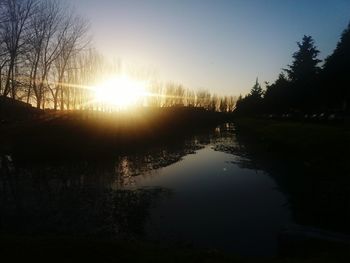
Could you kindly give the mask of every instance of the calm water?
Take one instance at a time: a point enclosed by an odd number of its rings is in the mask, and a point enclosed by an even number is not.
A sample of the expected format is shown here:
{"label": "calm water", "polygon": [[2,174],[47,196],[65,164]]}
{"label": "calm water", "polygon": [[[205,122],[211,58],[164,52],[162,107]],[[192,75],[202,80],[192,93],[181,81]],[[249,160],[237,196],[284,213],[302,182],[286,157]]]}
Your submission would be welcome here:
{"label": "calm water", "polygon": [[279,232],[292,221],[286,198],[270,175],[258,169],[244,155],[244,145],[240,145],[236,138],[233,125],[225,125],[214,130],[204,132],[156,149],[149,149],[137,154],[114,157],[109,160],[78,162],[22,165],[16,164],[9,170],[2,170],[0,185],[1,196],[0,205],[0,230],[2,234],[37,235],[57,235],[129,238],[136,238],[209,248],[216,248],[247,255],[272,255],[277,253]]}
{"label": "calm water", "polygon": [[147,234],[154,239],[163,239],[199,245],[205,247],[217,247],[243,254],[274,254],[277,250],[277,241],[279,232],[291,221],[284,194],[280,193],[276,184],[268,175],[261,171],[241,168],[236,164],[237,156],[216,151],[209,145],[193,154],[185,156],[180,162],[158,170],[147,176],[138,176],[135,180],[136,187],[160,187],[171,189],[173,193],[169,198],[164,199],[151,210],[151,216],[147,223]]}

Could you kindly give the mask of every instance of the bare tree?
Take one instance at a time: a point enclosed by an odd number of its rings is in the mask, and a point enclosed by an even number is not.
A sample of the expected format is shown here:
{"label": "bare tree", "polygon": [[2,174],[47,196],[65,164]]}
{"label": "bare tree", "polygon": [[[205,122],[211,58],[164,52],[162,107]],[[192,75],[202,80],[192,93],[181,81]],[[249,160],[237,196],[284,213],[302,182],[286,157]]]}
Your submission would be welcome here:
{"label": "bare tree", "polygon": [[43,1],[36,7],[36,15],[31,19],[30,28],[30,33],[28,41],[29,45],[28,48],[29,50],[28,59],[31,65],[30,72],[30,84],[28,89],[27,100],[28,102],[31,95],[33,89],[38,109],[40,108],[43,99],[44,87],[44,82],[46,78],[50,62],[54,59],[58,49],[53,49],[52,45],[54,37],[58,30],[59,24],[61,18],[57,1]]}
{"label": "bare tree", "polygon": [[207,109],[209,108],[210,103],[210,99],[211,95],[208,91],[204,90],[199,90],[196,95],[197,95],[196,105],[197,107],[201,107]]}
{"label": "bare tree", "polygon": [[6,0],[2,2],[2,7],[3,15],[1,16],[3,21],[0,25],[0,37],[4,44],[4,50],[8,56],[8,61],[5,62],[8,63],[7,69],[5,86],[3,90],[2,95],[6,96],[10,94],[12,98],[16,98],[16,89],[15,68],[17,60],[20,54],[25,51],[24,48],[26,43],[24,35],[28,27],[28,22],[29,22],[35,6],[37,2],[36,0]]}
{"label": "bare tree", "polygon": [[[75,57],[75,55],[84,49],[88,45],[89,41],[86,36],[88,29],[88,23],[84,19],[70,15],[64,23],[64,30],[62,35],[60,44],[59,48],[60,50],[59,55],[55,63],[55,68],[57,72],[56,88],[52,93],[54,100],[55,110],[57,106],[58,95],[60,95],[60,109],[63,110],[64,108],[65,102],[68,110],[70,106],[70,93],[72,88],[68,85],[64,84],[65,76],[67,79],[70,70],[68,67],[70,59]],[[68,98],[65,100],[65,94]],[[71,83],[68,80],[67,83]]]}

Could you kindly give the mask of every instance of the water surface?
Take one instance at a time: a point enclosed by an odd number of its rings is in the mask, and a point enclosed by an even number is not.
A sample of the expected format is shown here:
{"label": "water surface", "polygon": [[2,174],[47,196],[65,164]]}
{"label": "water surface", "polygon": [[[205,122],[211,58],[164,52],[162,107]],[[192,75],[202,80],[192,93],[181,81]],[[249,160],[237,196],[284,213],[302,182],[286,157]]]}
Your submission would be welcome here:
{"label": "water surface", "polygon": [[166,240],[182,242],[212,248],[217,247],[242,254],[267,255],[276,254],[278,247],[278,236],[280,232],[290,221],[290,216],[285,196],[280,192],[275,182],[264,171],[242,168],[236,162],[240,157],[231,154],[215,151],[212,145],[208,145],[192,154],[185,156],[181,161],[164,168],[158,170],[147,176],[138,176],[135,180],[136,187],[157,187],[171,189],[173,194],[161,202],[151,210],[151,216],[147,223],[147,234],[155,240]]}
{"label": "water surface", "polygon": [[119,238],[139,238],[189,246],[220,249],[246,255],[275,255],[278,251],[278,236],[281,230],[291,222],[289,209],[286,198],[274,180],[265,172],[254,167],[254,163],[243,155],[244,149],[235,136],[234,125],[228,124],[212,130],[208,130],[153,149],[143,149],[133,154],[114,156],[107,160],[40,163],[19,164],[15,162],[12,170],[3,170],[0,179],[0,234],[40,236],[47,235],[79,236]]}

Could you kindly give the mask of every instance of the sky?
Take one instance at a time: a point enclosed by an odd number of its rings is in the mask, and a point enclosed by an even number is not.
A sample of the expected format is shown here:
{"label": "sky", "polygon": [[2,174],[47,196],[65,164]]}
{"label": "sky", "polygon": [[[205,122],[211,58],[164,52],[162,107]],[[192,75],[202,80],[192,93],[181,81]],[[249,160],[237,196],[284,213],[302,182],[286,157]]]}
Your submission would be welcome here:
{"label": "sky", "polygon": [[108,59],[121,61],[125,69],[137,69],[163,82],[172,81],[193,89],[205,89],[217,94],[233,95],[246,94],[254,84],[257,76],[262,84],[266,81],[273,82],[281,71],[292,61],[292,55],[297,49],[296,42],[301,40],[304,35],[311,35],[320,51],[320,59],[326,58],[333,51],[342,32],[350,21],[350,0],[213,0],[75,0],[71,2],[78,13],[90,21],[93,46]]}

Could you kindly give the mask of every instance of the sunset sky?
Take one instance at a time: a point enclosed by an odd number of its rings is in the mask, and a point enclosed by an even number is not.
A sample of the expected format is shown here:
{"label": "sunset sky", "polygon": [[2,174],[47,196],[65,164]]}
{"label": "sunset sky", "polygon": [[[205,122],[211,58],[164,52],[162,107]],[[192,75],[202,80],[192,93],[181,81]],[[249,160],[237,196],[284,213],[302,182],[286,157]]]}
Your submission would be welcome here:
{"label": "sunset sky", "polygon": [[120,59],[126,68],[134,67],[147,72],[162,81],[176,81],[192,89],[204,88],[219,94],[238,95],[248,93],[258,75],[260,81],[274,81],[282,68],[291,62],[291,54],[297,49],[296,41],[300,41],[304,34],[313,36],[321,52],[321,59],[330,54],[335,47],[340,35],[350,20],[350,0],[307,0],[253,0],[211,1],[199,0],[195,1],[185,0],[135,0],[74,0],[73,4],[79,13],[90,21],[94,46],[109,59]]}

